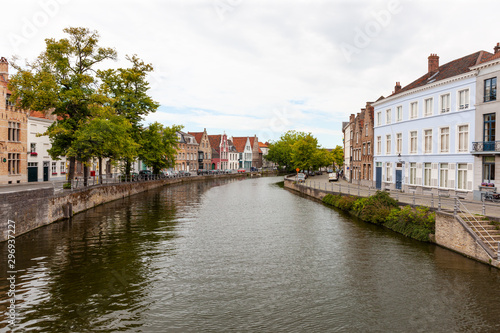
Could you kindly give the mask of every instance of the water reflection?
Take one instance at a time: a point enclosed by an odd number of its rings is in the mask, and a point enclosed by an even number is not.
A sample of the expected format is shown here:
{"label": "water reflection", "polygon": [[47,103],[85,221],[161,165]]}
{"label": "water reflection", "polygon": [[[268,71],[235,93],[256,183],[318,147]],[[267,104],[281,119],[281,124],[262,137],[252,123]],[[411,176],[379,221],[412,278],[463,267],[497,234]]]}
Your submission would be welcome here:
{"label": "water reflection", "polygon": [[[430,332],[492,332],[500,329],[496,316],[500,303],[500,276],[498,271],[441,248],[411,240],[380,227],[364,223],[315,202],[301,198],[275,185],[276,179],[263,178],[240,181],[200,182],[167,187],[100,206],[74,217],[71,222],[58,223],[36,230],[17,239],[17,258],[20,327],[29,330],[48,332],[123,331],[166,332],[321,332],[325,331]],[[7,304],[6,262],[0,260],[0,327],[5,329],[6,319],[3,315]],[[0,255],[6,256],[6,244],[0,244]]]}

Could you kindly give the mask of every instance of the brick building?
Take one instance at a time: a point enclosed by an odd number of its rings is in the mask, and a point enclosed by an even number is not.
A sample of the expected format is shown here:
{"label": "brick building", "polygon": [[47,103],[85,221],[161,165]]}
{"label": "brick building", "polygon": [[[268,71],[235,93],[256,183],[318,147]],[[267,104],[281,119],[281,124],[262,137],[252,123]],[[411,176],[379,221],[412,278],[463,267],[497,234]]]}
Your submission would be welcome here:
{"label": "brick building", "polygon": [[194,136],[197,143],[199,144],[198,149],[198,157],[197,155],[198,163],[198,169],[210,170],[211,166],[211,154],[212,150],[207,132],[205,127],[204,132],[188,132],[188,134]]}
{"label": "brick building", "polygon": [[373,184],[372,174],[373,168],[373,140],[374,136],[373,132],[374,116],[374,109],[371,102],[367,102],[365,107],[357,115],[351,114],[349,121],[350,131],[350,157],[352,157],[350,164],[350,171],[348,177],[352,182],[367,186],[372,186]]}
{"label": "brick building", "polygon": [[3,56],[0,60],[0,94],[1,98],[0,103],[0,184],[11,184],[27,182],[27,130],[28,112],[17,108],[9,100],[11,93],[8,89],[8,62]]}

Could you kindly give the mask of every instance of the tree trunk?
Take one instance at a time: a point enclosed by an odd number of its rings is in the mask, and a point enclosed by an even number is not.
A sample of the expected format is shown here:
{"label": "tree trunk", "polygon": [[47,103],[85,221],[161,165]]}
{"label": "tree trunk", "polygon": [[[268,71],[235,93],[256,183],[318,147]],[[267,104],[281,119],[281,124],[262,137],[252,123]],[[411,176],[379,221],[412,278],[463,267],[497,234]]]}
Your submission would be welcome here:
{"label": "tree trunk", "polygon": [[75,177],[76,157],[70,157],[69,162],[68,179],[68,183],[72,183],[71,182]]}
{"label": "tree trunk", "polygon": [[125,161],[125,175],[130,176],[131,172],[131,161],[127,159]]}
{"label": "tree trunk", "polygon": [[103,175],[102,170],[102,157],[99,157],[99,162],[98,160],[99,166],[99,184],[102,184],[102,173]]}
{"label": "tree trunk", "polygon": [[85,187],[88,186],[89,169],[89,168],[85,163],[84,165],[84,176],[83,174],[84,180],[84,185]]}

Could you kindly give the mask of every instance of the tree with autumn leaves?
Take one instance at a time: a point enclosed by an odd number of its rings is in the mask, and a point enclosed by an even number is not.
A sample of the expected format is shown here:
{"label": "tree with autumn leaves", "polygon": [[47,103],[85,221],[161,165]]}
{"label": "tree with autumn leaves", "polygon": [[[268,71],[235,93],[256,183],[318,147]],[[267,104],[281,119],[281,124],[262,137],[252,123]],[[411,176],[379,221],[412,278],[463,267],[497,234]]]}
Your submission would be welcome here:
{"label": "tree with autumn leaves", "polygon": [[[50,126],[45,134],[50,137],[52,145],[48,152],[54,160],[61,156],[67,156],[69,160],[68,180],[74,179],[76,159],[83,162],[85,179],[88,175],[88,162],[95,157],[101,162],[103,157],[123,162],[126,175],[130,173],[130,166],[135,157],[153,154],[159,158],[145,160],[145,164],[156,170],[174,165],[176,142],[175,130],[180,130],[180,126],[164,127],[159,124],[153,124],[146,128],[140,123],[148,113],[155,112],[159,105],[148,94],[149,86],[147,75],[154,70],[152,65],[145,63],[135,55],[127,58],[132,67],[102,70],[105,62],[117,59],[117,52],[112,48],[100,47],[99,42],[99,34],[86,28],[67,28],[63,30],[69,37],[58,40],[46,39],[46,48],[34,61],[22,66],[14,62],[13,66],[17,71],[10,79],[9,88],[12,92],[11,100],[24,109],[43,110],[57,116],[57,121]],[[151,145],[146,143],[146,139],[152,130],[168,137],[162,139],[165,145]]]}

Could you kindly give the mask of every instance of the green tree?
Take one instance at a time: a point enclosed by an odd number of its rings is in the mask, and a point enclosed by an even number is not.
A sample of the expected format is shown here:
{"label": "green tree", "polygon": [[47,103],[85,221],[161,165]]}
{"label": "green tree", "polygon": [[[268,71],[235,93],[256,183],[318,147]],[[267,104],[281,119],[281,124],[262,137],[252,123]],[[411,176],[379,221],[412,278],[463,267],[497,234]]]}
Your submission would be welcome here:
{"label": "green tree", "polygon": [[[94,157],[97,157],[99,165],[99,182],[102,183],[102,158],[108,158],[115,160],[127,158],[132,158],[137,155],[137,150],[139,146],[130,135],[132,126],[128,120],[124,117],[117,115],[111,107],[106,107],[96,106],[95,114],[85,122],[84,126],[79,126],[79,128],[75,133],[75,139],[68,151],[68,156],[73,156],[82,161],[88,161]],[[84,180],[86,186],[86,177]]]}
{"label": "green tree", "polygon": [[[148,73],[153,72],[153,65],[145,63],[135,55],[126,57],[133,65],[129,68],[110,69],[98,71],[98,75],[103,83],[101,87],[103,93],[112,100],[111,104],[115,109],[117,114],[126,118],[131,125],[129,131],[130,135],[136,142],[140,142],[141,136],[143,129],[141,122],[147,114],[155,112],[160,104],[156,102],[148,95],[149,85],[147,78]],[[122,158],[125,168],[125,174],[130,175],[131,169],[131,164],[136,156],[124,155]]]}
{"label": "green tree", "polygon": [[173,125],[172,127],[165,127],[159,123],[156,122],[151,124],[142,131],[142,136],[140,141],[139,158],[148,166],[153,168],[153,174],[158,174],[162,169],[171,167],[175,165],[175,158],[177,151],[176,151],[178,139],[176,132],[181,130],[182,126]]}
{"label": "green tree", "polygon": [[285,167],[285,169],[290,170],[293,166],[292,156],[293,146],[298,140],[305,137],[306,133],[290,130],[283,134],[278,141],[270,143],[268,154],[266,157],[266,159],[277,164],[282,167]]}
{"label": "green tree", "polygon": [[[35,110],[50,110],[53,114],[58,116],[58,120],[49,127],[46,133],[51,140],[52,146],[49,150],[50,156],[56,160],[60,156],[66,156],[76,138],[80,126],[85,124],[90,115],[90,106],[101,100],[101,95],[97,93],[98,83],[96,72],[97,66],[107,59],[116,59],[116,51],[111,48],[105,48],[98,46],[99,34],[86,28],[67,28],[62,30],[70,36],[59,40],[46,39],[46,48],[33,63],[26,63],[26,69],[14,63],[13,67],[18,71],[10,78],[9,87],[13,92],[11,100],[17,102],[21,108]],[[71,155],[70,159],[68,179],[72,180],[74,176],[76,157]],[[84,169],[86,177],[88,167]]]}
{"label": "green tree", "polygon": [[339,168],[341,168],[343,166],[344,162],[344,154],[343,147],[342,147],[339,145],[337,145],[331,152],[333,163]]}
{"label": "green tree", "polygon": [[296,168],[304,170],[308,170],[312,168],[318,146],[317,138],[313,137],[310,132],[303,137],[299,139],[292,146],[292,150],[291,154],[292,160],[292,165]]}

